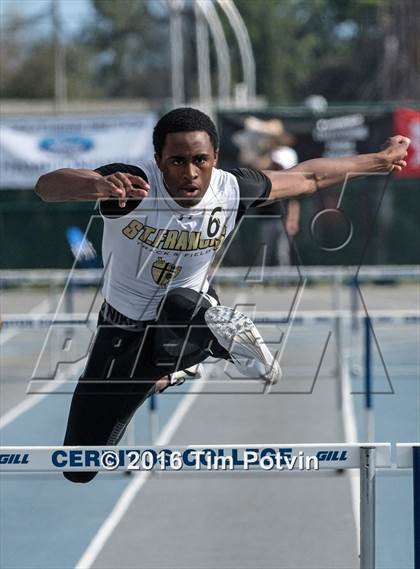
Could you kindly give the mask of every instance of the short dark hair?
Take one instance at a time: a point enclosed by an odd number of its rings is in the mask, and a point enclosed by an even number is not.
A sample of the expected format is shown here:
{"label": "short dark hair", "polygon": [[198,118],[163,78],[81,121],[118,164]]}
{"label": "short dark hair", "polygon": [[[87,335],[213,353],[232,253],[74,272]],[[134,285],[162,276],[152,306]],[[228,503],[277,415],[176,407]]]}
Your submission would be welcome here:
{"label": "short dark hair", "polygon": [[170,133],[183,132],[204,131],[208,133],[214,150],[218,151],[219,142],[217,130],[215,125],[208,115],[196,109],[187,107],[183,107],[172,110],[159,119],[154,129],[153,136],[153,143],[155,151],[158,156],[162,155],[163,148],[165,143],[166,135]]}

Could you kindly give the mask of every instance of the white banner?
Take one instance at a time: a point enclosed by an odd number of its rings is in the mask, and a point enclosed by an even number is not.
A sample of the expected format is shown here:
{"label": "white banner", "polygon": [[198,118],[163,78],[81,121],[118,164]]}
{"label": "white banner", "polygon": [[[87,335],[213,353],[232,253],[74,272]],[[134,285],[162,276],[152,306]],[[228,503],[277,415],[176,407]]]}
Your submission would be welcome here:
{"label": "white banner", "polygon": [[96,115],[46,116],[10,118],[3,118],[0,127],[0,189],[17,188],[33,188],[40,175],[59,168],[87,168],[92,169],[105,164],[120,162],[134,165],[140,160],[153,158],[152,133],[157,117],[153,113],[111,115]]}
{"label": "white banner", "polygon": [[93,446],[55,447],[40,446],[36,447],[0,447],[0,472],[7,471],[30,472],[42,471],[85,470],[158,470],[175,471],[184,470],[215,471],[239,471],[258,470],[278,472],[294,470],[345,469],[362,467],[361,447],[376,448],[375,459],[376,467],[390,467],[390,443],[326,444],[275,444],[196,445],[172,447],[160,446],[153,447],[141,446],[130,447],[126,446],[106,447]]}

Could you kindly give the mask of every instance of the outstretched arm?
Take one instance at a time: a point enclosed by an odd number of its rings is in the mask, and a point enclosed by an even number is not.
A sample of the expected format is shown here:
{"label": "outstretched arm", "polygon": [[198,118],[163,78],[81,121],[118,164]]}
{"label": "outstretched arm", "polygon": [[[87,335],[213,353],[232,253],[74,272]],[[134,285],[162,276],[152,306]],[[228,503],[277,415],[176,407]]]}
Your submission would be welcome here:
{"label": "outstretched arm", "polygon": [[285,198],[292,198],[307,195],[342,182],[347,178],[353,178],[376,172],[384,172],[399,171],[406,166],[405,158],[411,140],[407,138],[399,135],[390,138],[379,152],[375,153],[338,158],[321,158],[305,161],[288,170],[278,171],[267,171],[263,172],[271,179],[272,189],[268,198],[269,201]]}
{"label": "outstretched arm", "polygon": [[120,206],[124,207],[128,198],[140,199],[145,197],[149,188],[148,183],[140,177],[128,173],[116,172],[107,176],[103,176],[97,171],[85,169],[73,169],[67,168],[54,171],[41,176],[35,187],[35,192],[45,201],[55,202],[68,201],[94,201],[98,199],[117,198]]}

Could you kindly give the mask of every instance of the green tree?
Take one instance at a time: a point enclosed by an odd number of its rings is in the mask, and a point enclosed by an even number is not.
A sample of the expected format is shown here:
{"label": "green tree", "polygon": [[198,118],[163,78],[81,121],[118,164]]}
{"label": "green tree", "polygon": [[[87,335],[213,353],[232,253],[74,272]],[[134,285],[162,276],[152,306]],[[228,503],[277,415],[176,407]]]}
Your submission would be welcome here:
{"label": "green tree", "polygon": [[[322,94],[331,102],[370,100],[414,99],[419,96],[420,73],[420,0],[260,0],[234,0],[248,29],[256,61],[257,92],[273,104],[302,102],[310,93]],[[94,9],[94,16],[75,37],[66,39],[66,71],[69,98],[100,98],[115,97],[146,98],[158,102],[171,97],[170,87],[169,0],[90,0]],[[0,58],[2,71],[0,97],[49,98],[53,96],[53,44],[50,36],[36,37],[31,35],[31,22],[19,16],[17,6],[16,14],[2,31]],[[186,0],[184,11],[184,31],[186,91],[190,98],[197,94],[197,79],[193,0]],[[239,55],[235,37],[222,11],[218,9],[225,27],[233,63],[233,78],[236,83],[242,81]],[[50,18],[49,11],[40,14],[38,18]],[[215,69],[215,56],[213,47],[212,60]]]}
{"label": "green tree", "polygon": [[323,94],[330,101],[370,100],[404,98],[415,98],[415,85],[419,86],[420,44],[420,2],[416,0],[403,0],[397,2],[383,0],[236,0],[236,4],[247,26],[253,47],[257,66],[258,91],[274,103],[300,102],[311,93]]}
{"label": "green tree", "polygon": [[85,31],[81,39],[96,52],[94,82],[97,89],[112,97],[159,97],[169,96],[169,62],[168,21],[165,11],[153,10],[153,3],[146,1],[126,0],[122,3],[117,0],[91,0],[97,16]]}
{"label": "green tree", "polygon": [[[18,12],[10,17],[7,26],[3,26],[0,45],[0,64],[1,70],[0,97],[5,98],[49,99],[54,97],[54,52],[53,39],[49,31],[41,36],[31,34],[31,27],[34,23],[34,19],[44,21],[50,18],[50,13],[43,11],[36,17],[31,19],[20,16]],[[84,98],[97,95],[91,80],[93,76],[91,65],[93,61],[92,53],[87,42],[80,42],[76,39],[65,41],[67,86],[69,98]]]}

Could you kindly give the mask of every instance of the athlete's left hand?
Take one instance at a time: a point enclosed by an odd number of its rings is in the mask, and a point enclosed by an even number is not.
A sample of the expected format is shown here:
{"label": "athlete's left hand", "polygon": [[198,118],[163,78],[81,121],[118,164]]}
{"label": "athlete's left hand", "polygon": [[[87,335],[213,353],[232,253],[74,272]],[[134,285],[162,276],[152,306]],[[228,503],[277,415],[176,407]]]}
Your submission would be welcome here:
{"label": "athlete's left hand", "polygon": [[410,139],[401,135],[397,135],[388,139],[383,146],[379,154],[384,160],[384,170],[389,172],[396,171],[400,171],[408,165],[405,159],[407,155],[408,148],[411,142]]}

